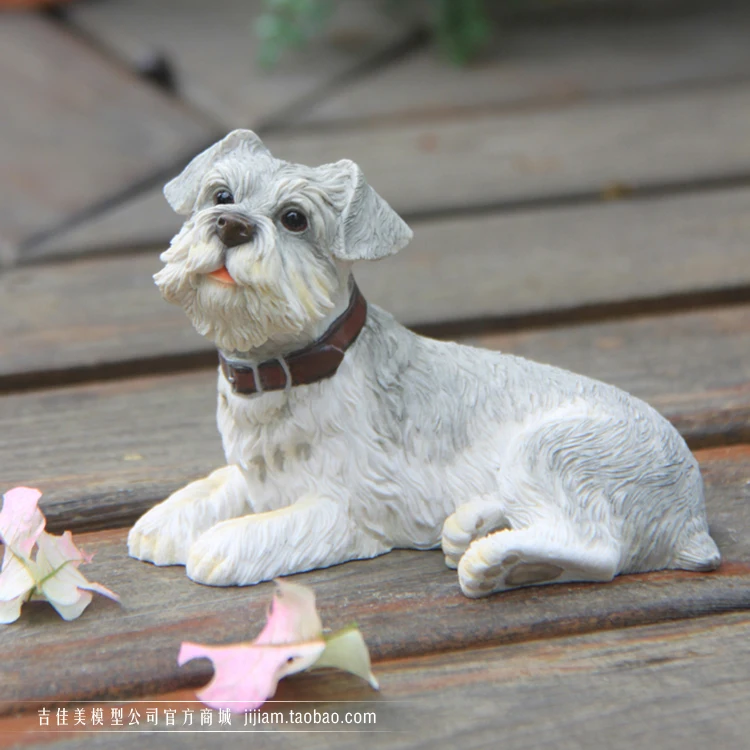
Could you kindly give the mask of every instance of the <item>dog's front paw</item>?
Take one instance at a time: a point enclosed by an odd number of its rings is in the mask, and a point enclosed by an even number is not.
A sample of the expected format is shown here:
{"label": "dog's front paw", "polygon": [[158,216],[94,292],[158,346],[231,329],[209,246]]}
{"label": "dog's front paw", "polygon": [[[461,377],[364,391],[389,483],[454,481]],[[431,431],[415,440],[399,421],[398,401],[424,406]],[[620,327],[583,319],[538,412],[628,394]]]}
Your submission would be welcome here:
{"label": "dog's front paw", "polygon": [[200,535],[190,548],[187,558],[186,570],[188,577],[199,583],[216,586],[248,585],[271,579],[276,576],[276,571],[266,571],[258,554],[258,547],[253,544],[250,531],[256,518],[244,518],[226,521],[218,524]]}
{"label": "dog's front paw", "polygon": [[134,558],[160,565],[166,565],[185,564],[189,547],[190,539],[184,532],[183,526],[175,514],[164,508],[162,504],[153,508],[141,517],[129,533],[127,542],[129,555]]}
{"label": "dog's front paw", "polygon": [[128,535],[128,551],[132,557],[159,565],[185,564],[192,544],[203,532],[224,518],[247,511],[247,505],[244,500],[242,477],[235,466],[228,466],[214,472],[206,478],[193,482],[174,493],[166,500],[153,508],[139,519]]}
{"label": "dog's front paw", "polygon": [[220,586],[234,585],[238,583],[232,576],[234,566],[226,550],[222,548],[220,540],[206,531],[191,547],[186,564],[186,574],[193,581],[207,585]]}

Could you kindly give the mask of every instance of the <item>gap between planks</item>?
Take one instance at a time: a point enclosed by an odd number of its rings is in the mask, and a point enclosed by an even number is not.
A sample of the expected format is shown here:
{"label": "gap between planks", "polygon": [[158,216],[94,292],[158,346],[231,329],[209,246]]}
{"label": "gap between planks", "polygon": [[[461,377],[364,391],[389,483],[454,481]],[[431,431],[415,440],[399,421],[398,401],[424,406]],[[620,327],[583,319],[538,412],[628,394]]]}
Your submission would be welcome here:
{"label": "gap between planks", "polygon": [[[44,492],[43,505],[52,526],[69,525],[76,529],[127,525],[154,503],[183,485],[217,467],[223,461],[215,423],[215,363],[211,369],[141,377],[7,395],[0,399],[0,433],[14,436],[0,446],[3,487],[32,483]],[[750,306],[737,306],[557,329],[486,334],[463,341],[571,369],[617,386],[650,403],[676,426],[692,448],[750,441],[750,359]]]}
{"label": "gap between planks", "polygon": [[[161,213],[154,204],[162,201],[162,184],[179,172],[184,162],[195,154],[191,153],[188,157],[113,196],[107,198],[70,217],[60,225],[31,238],[20,246],[10,265],[25,266],[43,263],[64,263],[92,257],[117,257],[154,252],[154,247],[167,246],[180,227],[179,217],[173,217],[173,224],[167,229],[169,210],[165,207],[158,219],[149,214],[148,221],[155,221],[153,235],[127,242],[123,239],[100,247],[92,243],[89,237],[79,248],[74,243],[55,245],[55,237],[70,232],[73,238],[79,230],[84,232],[87,224],[99,221],[138,200],[145,201],[145,211],[150,214]],[[509,198],[492,202],[400,213],[418,232],[421,224],[436,225],[458,219],[482,218],[497,215],[532,212],[581,207],[591,207],[632,201],[696,195],[734,189],[750,188],[750,171],[741,170],[734,174],[695,177],[687,181],[655,183],[635,186],[614,180],[593,190],[572,191],[544,196]],[[213,140],[194,153],[213,144]],[[0,271],[4,265],[0,257]]]}
{"label": "gap between planks", "polygon": [[[632,748],[633,734],[644,725],[643,706],[654,706],[648,725],[657,740],[665,724],[680,722],[680,713],[699,713],[686,720],[697,727],[709,719],[724,736],[727,731],[726,721],[737,715],[731,701],[724,711],[714,711],[747,679],[749,614],[728,614],[650,625],[494,647],[468,647],[464,651],[379,661],[373,667],[382,687],[378,694],[354,676],[332,671],[304,673],[282,680],[273,699],[262,706],[262,712],[373,710],[381,730],[390,731],[389,747],[456,747],[445,742],[446,736],[461,737],[463,747],[474,747],[471,738],[492,729],[504,731],[503,746],[512,750],[528,731],[531,710],[525,706],[530,692],[549,709],[531,721],[536,733],[559,734],[564,725],[567,740],[572,730],[585,731],[590,741],[572,746],[599,748],[603,729],[610,748]],[[202,707],[191,688],[153,694],[145,692],[127,700],[83,704],[88,718],[93,707],[103,708],[108,722],[110,709],[120,705],[126,718],[134,708],[145,722],[146,707],[175,708],[179,725],[183,710],[191,709],[197,714]],[[0,749],[65,741],[67,734],[39,728],[37,705],[30,705],[21,713],[0,720]],[[350,747],[351,737],[329,734],[317,739],[321,747]],[[97,731],[91,726],[76,736],[82,747],[93,747]],[[114,748],[124,747],[135,735],[110,734]],[[362,733],[357,742],[382,748],[382,740]],[[56,704],[44,703],[54,727]],[[288,734],[278,738],[284,748],[296,739]],[[243,715],[232,716],[232,727],[243,726]],[[307,749],[317,740],[308,734],[301,739]],[[264,746],[267,737],[254,736],[253,746]],[[246,743],[248,729],[233,739]],[[668,746],[683,749],[694,746],[677,742]],[[539,737],[534,737],[529,746],[540,748]],[[640,722],[632,723],[633,711],[640,713]],[[194,737],[193,746],[200,747],[201,737]],[[613,712],[623,718],[613,722]],[[658,740],[654,746],[668,747]]]}
{"label": "gap between planks", "polygon": [[[424,219],[500,208],[506,210],[589,202],[596,197],[618,196],[628,192],[654,197],[675,191],[746,185],[750,174],[750,151],[737,123],[745,120],[750,104],[750,83],[710,88],[657,98],[597,101],[578,106],[533,113],[466,118],[458,122],[437,122],[334,134],[309,132],[301,135],[272,134],[265,140],[276,157],[291,161],[322,163],[348,157],[360,164],[369,181],[406,219]],[[123,234],[122,218],[116,210],[108,216],[96,211],[102,220],[93,239],[79,226],[83,244],[113,246]],[[155,190],[148,204],[156,227],[168,226],[172,216]],[[38,254],[65,251],[65,238],[40,245]],[[126,203],[119,207],[126,212],[133,207]],[[704,138],[707,131],[714,132],[714,139]],[[450,189],[446,189],[446,176],[450,176]]]}
{"label": "gap between planks", "polygon": [[[687,196],[618,202],[603,205],[429,222],[419,227],[409,249],[381,263],[360,264],[355,275],[369,301],[387,308],[399,320],[421,332],[442,337],[480,333],[485,330],[534,329],[589,322],[594,319],[630,319],[644,314],[741,303],[750,299],[750,273],[747,250],[750,227],[747,208],[750,188]],[[0,277],[0,327],[5,344],[0,369],[0,389],[28,388],[143,373],[148,366],[163,371],[213,362],[213,346],[195,333],[179,309],[162,302],[150,276],[161,267],[156,253],[85,260],[12,269]]]}
{"label": "gap between planks", "polygon": [[[409,326],[418,334],[442,340],[460,340],[464,338],[512,332],[554,330],[581,325],[622,321],[660,314],[667,315],[740,306],[750,303],[750,284],[736,287],[705,291],[679,293],[655,298],[646,298],[549,310],[544,312],[503,316],[469,318],[458,321],[447,320]],[[76,385],[140,377],[198,371],[213,368],[217,360],[216,351],[207,345],[207,349],[153,357],[145,356],[135,359],[0,375],[0,396]],[[747,440],[746,436],[732,441]]]}
{"label": "gap between planks", "polygon": [[[314,588],[322,621],[333,630],[357,620],[376,661],[463,650],[479,646],[520,643],[719,613],[750,609],[750,540],[742,532],[750,522],[747,481],[750,445],[698,452],[706,484],[707,509],[712,533],[725,557],[721,568],[710,573],[663,571],[618,577],[610,583],[562,584],[521,589],[480,600],[467,600],[458,589],[455,571],[446,569],[440,552],[396,551],[374,559],[348,563],[295,576],[295,580]],[[122,597],[122,605],[97,597],[80,619],[64,624],[45,602],[28,605],[19,621],[3,629],[4,655],[0,685],[0,716],[29,707],[24,701],[48,703],[75,700],[118,699],[202,684],[211,676],[205,661],[178,668],[175,655],[181,639],[218,644],[248,640],[259,630],[273,587],[269,582],[249,587],[214,588],[191,583],[180,566],[156,567],[127,557],[124,529],[78,535],[77,542],[94,556],[86,571],[88,578],[109,586]]]}
{"label": "gap between planks", "polygon": [[[554,707],[558,713],[577,699],[569,686],[587,682],[601,689],[613,679],[638,688],[641,677],[650,685],[647,696],[616,687],[619,702],[675,702],[676,696],[661,690],[661,681],[670,675],[675,688],[674,671],[688,668],[705,675],[706,663],[714,680],[722,673],[728,687],[733,687],[750,655],[746,646],[750,620],[749,614],[725,614],[574,636],[562,636],[534,642],[494,647],[473,647],[460,652],[381,660],[373,666],[381,684],[381,691],[375,694],[363,681],[335,671],[304,673],[282,680],[272,700],[263,705],[262,711],[345,710],[344,702],[362,702],[358,708],[383,712],[379,722],[392,730],[407,729],[404,710],[433,711],[433,719],[443,720],[436,710],[444,699],[468,703],[467,692],[480,688],[484,704],[491,702],[491,692],[506,693],[495,705],[502,711],[514,694],[529,688],[550,693],[556,682],[567,695]],[[17,741],[24,746],[34,742],[47,743],[62,739],[51,730],[40,729],[35,707],[29,706],[23,713],[0,720],[0,750]],[[203,706],[196,701],[194,689],[184,689],[165,693],[143,694],[119,703],[126,718],[133,707],[143,716],[148,705],[198,711]],[[453,705],[450,718],[455,733],[465,733],[477,719],[472,711],[462,716],[462,706]],[[577,714],[600,712],[604,706],[601,695],[575,707]],[[516,712],[508,712],[504,729],[519,729]],[[88,716],[93,706],[104,708],[106,716],[113,703],[85,704]],[[97,733],[90,725],[79,735],[80,741]],[[243,725],[242,714],[232,717],[233,726]],[[620,712],[629,715],[635,706],[621,705]],[[701,692],[703,680],[694,680],[695,692]],[[728,660],[738,660],[732,668]]]}

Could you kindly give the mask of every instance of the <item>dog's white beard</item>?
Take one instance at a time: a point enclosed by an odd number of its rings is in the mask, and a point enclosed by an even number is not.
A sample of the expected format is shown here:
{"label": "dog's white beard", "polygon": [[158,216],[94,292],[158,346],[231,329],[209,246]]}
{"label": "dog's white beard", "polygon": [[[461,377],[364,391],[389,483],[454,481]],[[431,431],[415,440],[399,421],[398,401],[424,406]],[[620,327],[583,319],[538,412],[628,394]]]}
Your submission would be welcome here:
{"label": "dog's white beard", "polygon": [[205,274],[220,266],[223,249],[219,240],[196,238],[196,232],[186,225],[185,229],[175,237],[170,248],[161,257],[166,264],[154,277],[165,299],[182,307],[198,332],[214,341],[219,348],[228,351],[246,352],[258,348],[276,337],[298,336],[324,318],[334,307],[333,298],[337,283],[335,271],[320,259],[311,257],[306,247],[303,259],[286,247],[283,265],[274,245],[257,241],[247,248],[233,252],[227,266],[237,285],[224,285],[207,278]]}

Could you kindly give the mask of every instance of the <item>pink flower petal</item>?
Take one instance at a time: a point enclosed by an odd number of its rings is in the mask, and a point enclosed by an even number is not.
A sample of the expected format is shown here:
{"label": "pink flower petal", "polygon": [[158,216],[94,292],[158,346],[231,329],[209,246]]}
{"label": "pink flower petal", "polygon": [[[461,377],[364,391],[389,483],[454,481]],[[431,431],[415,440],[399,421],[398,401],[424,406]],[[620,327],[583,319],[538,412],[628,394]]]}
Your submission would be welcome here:
{"label": "pink flower petal", "polygon": [[186,642],[182,644],[178,657],[179,666],[195,658],[206,657],[213,662],[215,673],[212,681],[197,694],[198,699],[211,708],[227,708],[236,713],[256,709],[274,694],[279,680],[285,676],[303,670],[312,665],[324,650],[326,644],[321,640],[284,646],[255,645],[251,643],[228,646],[212,647]]}
{"label": "pink flower petal", "polygon": [[366,679],[377,689],[377,682],[371,672],[368,652],[361,635],[356,628],[349,628],[329,638],[327,642],[323,637],[321,622],[315,607],[315,595],[308,587],[277,580],[277,588],[266,624],[258,637],[252,642],[216,647],[186,642],[182,644],[178,657],[179,666],[195,658],[205,657],[213,661],[214,675],[211,681],[196,697],[211,708],[226,708],[238,712],[256,709],[275,693],[279,680],[288,675],[313,667],[323,660],[320,666],[330,666],[345,669]]}
{"label": "pink flower petal", "polygon": [[267,644],[291,644],[321,639],[322,624],[315,606],[315,594],[310,588],[277,579],[277,587],[265,627],[254,641],[256,645]]}
{"label": "pink flower petal", "polygon": [[44,517],[37,507],[41,492],[37,489],[22,487],[17,487],[4,494],[4,500],[0,516],[0,536],[6,545],[10,546],[18,554],[29,557],[37,539],[44,529],[45,523]]}
{"label": "pink flower petal", "polygon": [[95,592],[107,597],[115,601],[120,602],[120,597],[115,592],[100,584],[86,581],[85,585],[79,584],[79,588],[82,589]]}

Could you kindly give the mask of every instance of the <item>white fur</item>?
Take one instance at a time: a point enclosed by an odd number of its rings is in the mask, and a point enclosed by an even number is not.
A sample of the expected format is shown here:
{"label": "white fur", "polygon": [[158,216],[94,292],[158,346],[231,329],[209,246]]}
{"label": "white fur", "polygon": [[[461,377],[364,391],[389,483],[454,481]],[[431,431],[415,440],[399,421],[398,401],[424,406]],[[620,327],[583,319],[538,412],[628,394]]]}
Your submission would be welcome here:
{"label": "white fur", "polygon": [[[314,384],[250,396],[236,395],[220,372],[218,422],[228,466],[181,490],[143,516],[129,534],[130,555],[159,564],[186,564],[191,579],[213,585],[251,584],[278,576],[382,554],[396,547],[429,549],[442,543],[447,565],[457,568],[462,591],[473,598],[516,586],[564,581],[609,580],[619,573],[667,568],[706,570],[719,565],[719,551],[707,531],[701,477],[696,461],[675,429],[648,405],[611,386],[517,357],[418,337],[372,304],[364,328],[333,377]],[[230,359],[249,365],[290,353],[319,337],[347,305],[351,289],[350,262],[381,257],[400,249],[411,237],[408,228],[364,181],[358,167],[347,161],[314,169],[275,160],[250,131],[236,131],[200,156],[165,191],[174,208],[192,214],[163,257],[165,268],[154,277],[166,298],[183,306],[198,330],[211,337]],[[255,240],[227,251],[215,235],[214,221],[225,210],[237,211],[259,227]],[[306,212],[311,228],[296,236],[279,225],[280,211],[291,204]],[[218,186],[234,192],[236,205],[213,207],[209,199]],[[233,288],[205,277],[224,263],[238,283]]]}

